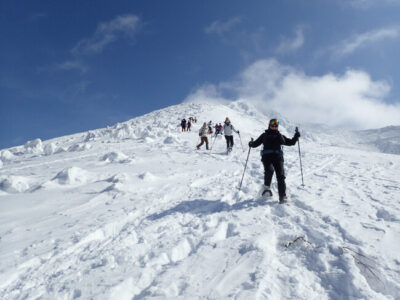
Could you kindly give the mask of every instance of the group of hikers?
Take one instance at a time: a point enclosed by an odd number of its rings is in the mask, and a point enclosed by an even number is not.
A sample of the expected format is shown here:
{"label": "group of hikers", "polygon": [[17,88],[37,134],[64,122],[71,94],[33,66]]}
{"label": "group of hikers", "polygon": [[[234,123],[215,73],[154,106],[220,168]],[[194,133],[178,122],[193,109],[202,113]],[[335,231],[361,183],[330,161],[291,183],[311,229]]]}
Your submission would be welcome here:
{"label": "group of hikers", "polygon": [[[218,134],[222,134],[222,132],[225,136],[227,147],[227,152],[229,153],[231,151],[234,144],[233,137],[233,132],[235,132],[239,135],[239,131],[235,129],[231,123],[229,118],[227,116],[225,120],[223,127],[221,124],[216,124],[215,129],[216,129],[215,134],[215,138],[216,138]],[[208,124],[204,122],[202,127],[200,128],[199,133],[201,140],[200,144],[197,145],[197,150],[199,150],[201,146],[205,143],[206,144],[206,148],[207,150],[211,150],[209,147],[208,134],[212,134],[213,133],[211,125],[212,124],[211,120]]]}
{"label": "group of hikers", "polygon": [[193,123],[197,123],[197,118],[195,117],[189,117],[187,121],[185,118],[181,120],[181,124],[180,125],[182,129],[182,132],[187,131],[191,131],[191,127]]}
{"label": "group of hikers", "polygon": [[[271,182],[275,171],[278,184],[279,203],[283,203],[287,202],[285,178],[283,153],[282,146],[291,146],[295,145],[301,135],[297,129],[297,127],[293,138],[288,138],[279,132],[279,122],[276,118],[269,120],[268,129],[264,132],[255,140],[252,139],[248,144],[250,148],[257,148],[262,144],[264,149],[260,152],[264,170],[264,183],[262,187],[261,194],[264,197],[272,197]],[[240,133],[231,123],[230,119],[227,116],[223,125],[219,124],[216,124],[215,129],[215,139],[218,134],[224,134],[226,140],[227,150],[227,154],[231,151],[234,144],[233,136],[233,132],[238,133],[240,138]],[[199,131],[199,135],[202,141],[196,147],[198,151],[202,145],[206,143],[206,149],[211,150],[209,147],[208,135],[212,134],[211,121],[207,124],[205,121]]]}

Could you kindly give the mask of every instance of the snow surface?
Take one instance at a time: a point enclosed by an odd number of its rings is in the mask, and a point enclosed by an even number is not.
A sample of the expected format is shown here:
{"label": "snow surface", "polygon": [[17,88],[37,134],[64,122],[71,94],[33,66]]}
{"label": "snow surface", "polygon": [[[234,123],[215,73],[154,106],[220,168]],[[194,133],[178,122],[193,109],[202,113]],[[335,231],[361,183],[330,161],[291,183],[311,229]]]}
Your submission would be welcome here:
{"label": "snow surface", "polygon": [[[188,103],[170,107],[106,128],[45,141],[35,140],[22,146],[2,150],[0,170],[0,299],[400,299],[400,156],[359,148],[354,137],[357,133],[329,131],[317,126],[302,127],[301,147],[305,186],[301,186],[298,146],[284,148],[289,204],[278,205],[276,182],[273,178],[273,198],[266,201],[257,196],[263,180],[263,171],[258,149],[251,150],[242,190],[238,189],[248,151],[247,142],[262,133],[268,119],[278,115],[272,112],[265,116],[245,102],[236,102],[226,106]],[[197,132],[203,121],[222,122],[228,115],[240,133],[243,147],[237,134],[233,152],[226,156],[224,139],[219,135],[211,151],[194,149],[199,140]],[[181,132],[179,125],[181,118],[195,115],[199,120],[190,132]],[[280,131],[291,138],[296,125],[281,117]]]}

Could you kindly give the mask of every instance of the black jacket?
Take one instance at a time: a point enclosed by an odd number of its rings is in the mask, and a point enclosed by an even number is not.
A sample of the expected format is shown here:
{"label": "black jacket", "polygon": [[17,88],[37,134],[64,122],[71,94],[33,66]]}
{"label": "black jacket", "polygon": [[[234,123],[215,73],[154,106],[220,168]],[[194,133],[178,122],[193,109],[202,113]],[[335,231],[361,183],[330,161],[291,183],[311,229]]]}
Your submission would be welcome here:
{"label": "black jacket", "polygon": [[281,134],[278,130],[274,130],[268,129],[262,134],[254,141],[249,144],[250,147],[255,148],[262,144],[263,144],[264,150],[271,150],[271,152],[265,151],[266,153],[265,154],[273,153],[274,151],[277,155],[282,153],[281,147],[282,145],[291,146],[295,145],[299,138],[295,135],[292,139],[290,139]]}

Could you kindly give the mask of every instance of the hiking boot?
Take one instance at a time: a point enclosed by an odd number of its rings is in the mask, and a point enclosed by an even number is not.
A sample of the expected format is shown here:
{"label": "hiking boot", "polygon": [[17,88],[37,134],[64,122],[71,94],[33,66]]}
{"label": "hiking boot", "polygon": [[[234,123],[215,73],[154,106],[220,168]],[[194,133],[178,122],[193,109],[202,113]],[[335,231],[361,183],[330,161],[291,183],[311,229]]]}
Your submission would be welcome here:
{"label": "hiking boot", "polygon": [[280,204],[287,203],[287,196],[285,195],[281,195],[283,196],[279,196],[279,202]]}

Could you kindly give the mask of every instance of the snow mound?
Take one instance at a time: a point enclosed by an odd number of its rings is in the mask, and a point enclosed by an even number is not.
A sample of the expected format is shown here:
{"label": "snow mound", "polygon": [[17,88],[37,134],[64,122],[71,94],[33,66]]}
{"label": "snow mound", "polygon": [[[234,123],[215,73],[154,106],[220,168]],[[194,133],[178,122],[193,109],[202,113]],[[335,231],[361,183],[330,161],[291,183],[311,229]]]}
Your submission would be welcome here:
{"label": "snow mound", "polygon": [[128,181],[130,177],[129,176],[128,174],[124,173],[118,173],[106,180],[107,182],[118,183],[116,182],[123,183],[124,183]]}
{"label": "snow mound", "polygon": [[165,138],[163,142],[165,144],[172,144],[177,143],[179,142],[177,138],[172,136],[169,136]]}
{"label": "snow mound", "polygon": [[8,161],[13,160],[15,156],[14,156],[13,152],[12,154],[9,150],[2,150],[0,153],[0,159],[3,161]]}
{"label": "snow mound", "polygon": [[30,187],[28,178],[20,176],[15,176],[12,175],[8,176],[4,176],[0,177],[0,190],[2,190],[9,193],[22,193],[28,190]]}
{"label": "snow mound", "polygon": [[56,154],[66,152],[68,151],[68,148],[62,147],[58,147],[54,153]]}
{"label": "snow mound", "polygon": [[57,146],[53,143],[49,143],[44,146],[44,150],[43,151],[45,155],[51,155],[55,153],[57,148]]}
{"label": "snow mound", "polygon": [[3,165],[3,162],[0,158],[0,169]]}
{"label": "snow mound", "polygon": [[26,142],[25,146],[24,144],[25,151],[26,153],[41,154],[43,151],[43,146],[42,141],[38,138],[31,141]]}
{"label": "snow mound", "polygon": [[133,128],[128,124],[126,123],[121,124],[119,123],[115,125],[111,132],[111,136],[116,139],[127,139],[136,138]]}
{"label": "snow mound", "polygon": [[68,150],[66,151],[71,152],[76,152],[88,150],[91,148],[91,145],[86,143],[80,143],[72,145],[68,148]]}
{"label": "snow mound", "polygon": [[84,140],[85,142],[92,141],[96,138],[96,134],[92,131],[88,131],[86,136]]}
{"label": "snow mound", "polygon": [[118,173],[105,181],[113,183],[112,184],[112,185],[106,188],[103,192],[123,192],[129,191],[129,185],[126,185],[130,178],[126,173]]}
{"label": "snow mound", "polygon": [[63,170],[58,173],[58,174],[51,180],[57,182],[60,184],[64,185],[68,185],[83,184],[87,182],[89,178],[89,173],[85,170],[82,169],[78,167],[71,167]]}
{"label": "snow mound", "polygon": [[128,156],[121,152],[115,151],[117,152],[112,152],[108,153],[101,157],[101,161],[104,161],[110,163],[125,163],[130,162],[130,160]]}
{"label": "snow mound", "polygon": [[382,219],[386,221],[390,221],[395,222],[400,220],[395,216],[383,208],[380,209],[379,208],[376,214],[377,218]]}
{"label": "snow mound", "polygon": [[144,172],[146,173],[143,173],[137,176],[142,180],[145,181],[153,181],[157,179],[157,176],[156,176],[149,172]]}

